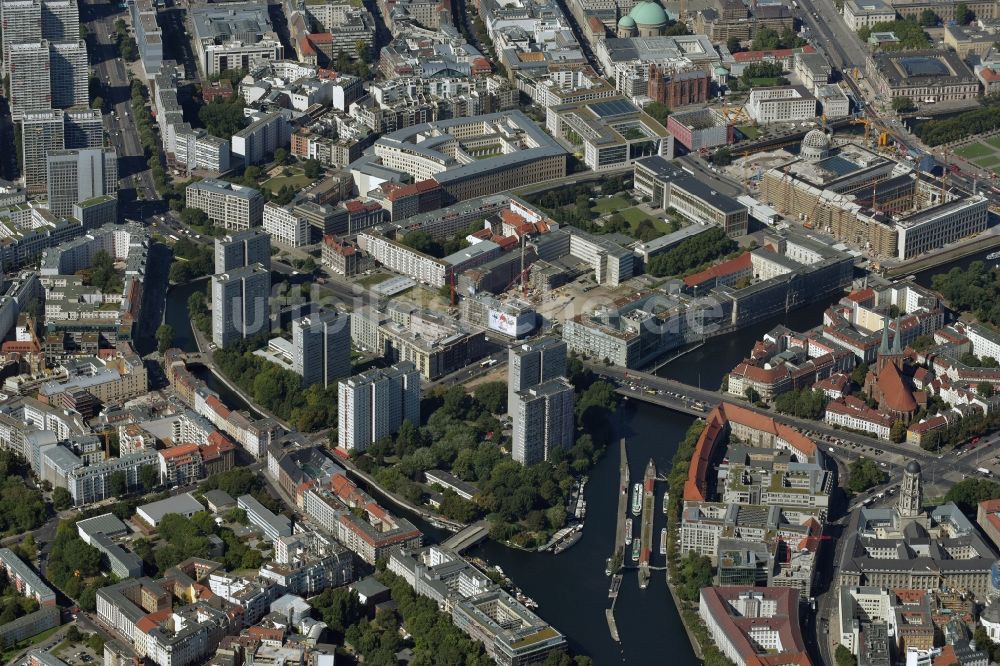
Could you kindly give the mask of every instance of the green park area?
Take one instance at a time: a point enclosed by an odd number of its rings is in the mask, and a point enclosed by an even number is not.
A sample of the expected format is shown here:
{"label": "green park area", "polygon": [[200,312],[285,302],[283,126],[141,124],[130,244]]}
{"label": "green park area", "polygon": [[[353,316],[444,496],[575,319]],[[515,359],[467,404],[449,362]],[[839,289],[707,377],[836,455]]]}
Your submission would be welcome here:
{"label": "green park area", "polygon": [[649,215],[626,198],[619,195],[598,199],[591,208],[592,212],[600,215],[617,214],[627,222],[631,230],[629,233],[634,236],[638,236],[638,226],[647,220],[660,235],[672,232],[670,225],[662,219]]}
{"label": "green park area", "polygon": [[1000,173],[997,166],[1000,166],[1000,137],[995,137],[964,146],[955,150],[955,154],[966,159],[980,167]]}
{"label": "green park area", "polygon": [[276,176],[264,182],[263,186],[273,193],[277,193],[283,186],[287,186],[295,190],[299,190],[311,185],[314,181],[299,170],[292,170],[292,174],[288,176]]}

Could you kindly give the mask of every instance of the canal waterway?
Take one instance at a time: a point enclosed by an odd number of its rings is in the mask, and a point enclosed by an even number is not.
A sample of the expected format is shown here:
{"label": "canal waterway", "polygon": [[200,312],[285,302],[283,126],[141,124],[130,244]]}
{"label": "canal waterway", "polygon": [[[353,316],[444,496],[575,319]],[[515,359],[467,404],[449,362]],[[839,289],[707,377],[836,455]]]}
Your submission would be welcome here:
{"label": "canal waterway", "polygon": [[[616,523],[619,453],[614,445],[591,471],[586,491],[588,510],[582,539],[575,546],[559,555],[524,552],[488,540],[467,553],[499,566],[529,596],[539,603],[538,614],[565,634],[574,650],[591,656],[596,664],[645,664],[669,661],[674,666],[694,666],[698,664],[665,583],[664,571],[654,570],[648,589],[640,591],[635,570],[627,572],[614,610],[622,643],[612,641],[605,618],[610,580],[604,573],[606,560],[612,553]],[[722,376],[748,353],[756,340],[780,323],[800,332],[821,323],[823,310],[837,299],[833,298],[768,320],[723,337],[710,339],[701,347],[665,365],[657,374],[707,388],[718,388]],[[661,476],[668,470],[674,451],[694,418],[644,403],[630,400],[618,414],[627,440],[631,480],[641,479],[645,465],[652,457]],[[167,295],[166,322],[174,328],[176,345],[187,351],[196,351],[186,306],[188,295],[205,286],[202,282],[173,287]],[[652,565],[662,567],[664,558],[659,555],[659,535],[665,521],[660,509],[665,483],[657,482]],[[929,285],[931,275],[984,258],[985,252],[916,274],[919,283]],[[418,516],[394,507],[424,531],[430,541],[443,541],[447,533],[426,523]],[[206,370],[201,376],[232,405],[246,408],[245,404]],[[361,482],[377,499],[385,496]]]}

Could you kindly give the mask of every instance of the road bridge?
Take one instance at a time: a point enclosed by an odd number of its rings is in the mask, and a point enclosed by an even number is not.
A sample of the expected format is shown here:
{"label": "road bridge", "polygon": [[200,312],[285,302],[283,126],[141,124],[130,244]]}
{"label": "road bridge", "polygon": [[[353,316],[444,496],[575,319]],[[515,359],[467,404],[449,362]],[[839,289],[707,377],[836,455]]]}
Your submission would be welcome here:
{"label": "road bridge", "polygon": [[448,538],[442,545],[459,553],[480,542],[486,538],[489,534],[489,523],[485,518],[475,523],[471,524],[461,531]]}

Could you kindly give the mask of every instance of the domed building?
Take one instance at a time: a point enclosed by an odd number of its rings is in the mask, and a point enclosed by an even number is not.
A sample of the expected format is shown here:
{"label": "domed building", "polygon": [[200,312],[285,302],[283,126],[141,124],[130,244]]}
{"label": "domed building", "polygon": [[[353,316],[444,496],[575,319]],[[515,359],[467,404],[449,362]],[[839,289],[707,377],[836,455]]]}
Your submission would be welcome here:
{"label": "domed building", "polygon": [[804,137],[801,144],[800,153],[801,157],[807,160],[816,161],[823,159],[829,156],[830,144],[830,139],[825,133],[817,129],[811,129]]}
{"label": "domed building", "polygon": [[622,38],[633,37],[650,37],[663,35],[669,23],[669,18],[664,8],[657,2],[653,0],[642,0],[635,5],[628,15],[622,17],[618,23],[618,37]]}

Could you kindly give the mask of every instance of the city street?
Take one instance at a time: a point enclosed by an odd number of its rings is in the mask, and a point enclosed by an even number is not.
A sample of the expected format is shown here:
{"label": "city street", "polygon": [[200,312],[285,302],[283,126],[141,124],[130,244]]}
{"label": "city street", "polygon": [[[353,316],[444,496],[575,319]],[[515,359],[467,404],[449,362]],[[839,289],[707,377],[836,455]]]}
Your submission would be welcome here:
{"label": "city street", "polygon": [[124,218],[144,219],[163,206],[157,194],[132,114],[130,82],[124,61],[120,57],[113,39],[116,19],[126,19],[126,13],[115,9],[115,5],[94,0],[85,0],[80,4],[81,22],[89,30],[88,45],[92,66],[91,71],[100,81],[104,102],[105,128],[119,157],[119,194]]}

